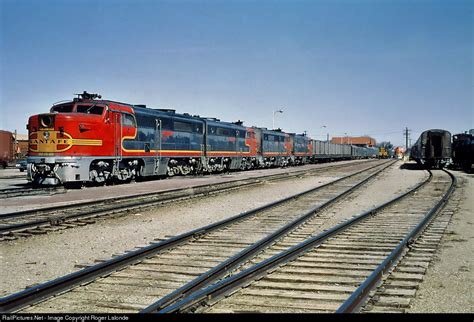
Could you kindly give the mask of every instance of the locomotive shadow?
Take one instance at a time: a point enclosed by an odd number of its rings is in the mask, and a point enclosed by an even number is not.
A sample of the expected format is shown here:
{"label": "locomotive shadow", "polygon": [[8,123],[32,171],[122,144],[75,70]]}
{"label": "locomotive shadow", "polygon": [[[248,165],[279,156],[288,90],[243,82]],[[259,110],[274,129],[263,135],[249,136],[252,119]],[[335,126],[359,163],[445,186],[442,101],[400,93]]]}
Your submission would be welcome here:
{"label": "locomotive shadow", "polygon": [[411,170],[425,170],[426,168],[426,167],[417,163],[405,163],[399,166],[400,169]]}
{"label": "locomotive shadow", "polygon": [[33,184],[30,182],[26,182],[24,183],[16,183],[11,185],[11,187],[16,188],[28,188],[33,187]]}
{"label": "locomotive shadow", "polygon": [[454,172],[462,172],[468,175],[469,176],[474,176],[474,168],[468,168],[458,167],[453,165],[449,167],[448,168],[448,169]]}

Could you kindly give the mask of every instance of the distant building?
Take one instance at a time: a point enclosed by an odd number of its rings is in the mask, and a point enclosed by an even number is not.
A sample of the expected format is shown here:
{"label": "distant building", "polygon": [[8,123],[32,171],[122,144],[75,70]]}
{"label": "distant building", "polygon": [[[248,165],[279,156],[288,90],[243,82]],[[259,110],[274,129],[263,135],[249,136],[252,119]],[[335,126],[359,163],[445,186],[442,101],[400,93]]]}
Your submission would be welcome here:
{"label": "distant building", "polygon": [[[21,159],[26,157],[28,152],[28,143],[29,139],[27,134],[16,134],[16,138],[15,157],[17,159]],[[15,135],[13,132],[13,136],[15,140]]]}
{"label": "distant building", "polygon": [[17,160],[22,159],[26,157],[28,153],[28,135],[24,134],[19,134],[8,131],[0,130],[0,166],[6,167],[13,162]]}
{"label": "distant building", "polygon": [[367,136],[359,137],[351,137],[345,136],[343,137],[332,137],[331,142],[331,143],[338,144],[350,144],[358,146],[362,146],[373,147],[376,145],[376,141],[372,138]]}

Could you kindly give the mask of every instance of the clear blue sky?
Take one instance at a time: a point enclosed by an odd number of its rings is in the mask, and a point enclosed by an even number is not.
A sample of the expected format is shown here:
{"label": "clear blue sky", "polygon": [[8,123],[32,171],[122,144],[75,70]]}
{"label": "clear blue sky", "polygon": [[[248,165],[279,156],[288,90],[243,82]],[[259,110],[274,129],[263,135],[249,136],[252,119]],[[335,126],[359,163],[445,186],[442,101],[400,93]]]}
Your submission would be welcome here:
{"label": "clear blue sky", "polygon": [[410,127],[414,141],[421,131],[430,128],[443,128],[457,133],[474,127],[473,1],[390,1],[386,0],[320,1],[180,1],[106,0],[100,1],[0,0],[0,109],[0,128],[26,134],[25,125],[30,115],[47,111],[53,102],[73,98],[72,94],[86,90],[99,93],[108,99],[157,107],[173,108],[180,112],[216,117],[227,121],[244,120],[245,124],[272,127],[272,111],[283,107],[284,113],[276,115],[276,125],[293,132],[307,131],[314,138],[325,138],[327,132],[332,136],[370,134],[379,141],[388,140],[397,145],[404,144],[403,128]]}

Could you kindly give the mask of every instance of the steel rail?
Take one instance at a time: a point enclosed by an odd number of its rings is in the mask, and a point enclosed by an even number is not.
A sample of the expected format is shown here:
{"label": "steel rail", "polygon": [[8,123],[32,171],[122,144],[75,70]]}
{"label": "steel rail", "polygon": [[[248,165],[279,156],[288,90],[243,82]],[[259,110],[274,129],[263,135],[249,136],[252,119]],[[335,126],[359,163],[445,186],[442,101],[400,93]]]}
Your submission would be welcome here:
{"label": "steel rail", "polygon": [[338,309],[335,313],[350,313],[357,312],[365,302],[373,288],[376,287],[383,278],[383,275],[387,273],[399,260],[403,253],[406,247],[413,243],[418,236],[435,216],[436,213],[445,205],[456,186],[457,180],[453,174],[443,169],[450,176],[452,181],[450,187],[438,202],[424,217],[417,226],[413,228],[397,246],[373,272],[351,295]]}
{"label": "steel rail", "polygon": [[[0,177],[0,180],[10,180],[22,178],[26,178],[26,173],[22,174],[18,174],[16,175],[4,176]],[[7,167],[7,169],[16,169],[12,167],[11,167]]]}
{"label": "steel rail", "polygon": [[195,186],[187,188],[178,188],[161,191],[127,195],[118,197],[113,197],[66,205],[61,205],[30,210],[26,210],[9,213],[0,214],[0,219],[18,217],[45,212],[46,213],[73,208],[80,207],[92,206],[100,204],[104,204],[123,201],[129,199],[143,198],[165,194],[178,192],[184,190],[193,190],[206,188],[212,186],[218,188],[214,190],[219,190],[219,187],[231,184],[245,183],[249,180],[249,184],[259,183],[261,179],[263,181],[284,179],[295,176],[303,175],[307,173],[318,172],[330,169],[342,168],[348,166],[374,162],[375,160],[368,161],[346,164],[337,164],[326,167],[317,168],[280,173],[269,175],[265,175],[242,179],[226,181],[221,183],[205,184]]}
{"label": "steel rail", "polygon": [[181,312],[192,309],[195,306],[210,300],[214,300],[224,296],[241,287],[265,275],[270,271],[274,270],[280,265],[288,262],[300,256],[305,252],[310,249],[320,245],[329,238],[334,236],[382,210],[416,191],[432,180],[432,174],[428,169],[429,177],[406,192],[388,201],[325,231],[294,246],[244,270],[237,274],[224,279],[208,287],[195,292],[175,303],[157,312],[160,313],[170,313]]}
{"label": "steel rail", "polygon": [[[67,215],[53,215],[40,219],[23,223],[0,226],[0,233],[3,234],[14,231],[27,229],[44,225],[48,225],[59,219],[61,223],[65,219],[87,218],[101,213],[107,211],[122,211],[136,207],[142,207],[156,203],[161,203],[191,196],[198,196],[216,191],[223,191],[235,188],[234,186],[229,187],[224,189],[220,188],[213,189],[209,191],[195,192],[201,188],[209,187],[209,185],[205,185],[201,186],[188,188],[168,190],[161,193],[149,193],[142,195],[130,196],[126,196],[126,199],[140,198],[140,200],[134,202],[116,205],[109,208],[100,208]],[[158,196],[181,191],[184,193],[177,196],[170,196],[157,200],[141,200],[141,198],[152,195]],[[114,197],[112,200],[98,201],[93,201],[79,204],[79,208],[88,207],[94,205],[102,205],[106,206],[109,202],[112,204]],[[66,205],[64,206],[58,206],[61,210],[78,208],[73,205]],[[259,182],[240,182],[237,187],[242,187]],[[30,213],[29,213],[11,217],[25,217],[32,214]],[[15,216],[17,213],[13,213]],[[1,215],[0,219],[3,219]],[[7,216],[11,214],[6,214]]]}
{"label": "steel rail", "polygon": [[18,188],[12,188],[0,189],[0,199],[14,198],[16,197],[27,196],[34,195],[32,196],[47,194],[62,193],[66,192],[66,189],[62,187],[60,188],[53,187],[36,189],[37,188],[31,187],[20,187]]}
{"label": "steel rail", "polygon": [[[106,206],[115,202],[140,199],[136,201],[119,205],[104,209],[99,208],[82,212],[65,215],[57,215],[47,216],[43,218],[16,224],[8,224],[0,227],[0,234],[6,234],[18,231],[61,223],[67,220],[74,220],[80,218],[96,217],[101,213],[108,211],[125,211],[131,208],[142,208],[157,203],[161,203],[209,194],[252,185],[267,181],[283,180],[313,172],[319,172],[322,170],[344,167],[346,165],[333,165],[335,166],[321,168],[291,172],[286,172],[282,174],[277,174],[213,184],[207,184],[186,188],[180,188],[156,192],[123,196],[85,202],[84,203],[56,206],[34,210],[28,210],[17,212],[4,214],[0,214],[0,220],[4,219],[31,216],[39,216],[43,213],[47,213],[61,210],[81,208],[93,206]],[[147,197],[159,197],[164,196],[158,200],[151,199],[147,200],[142,200]],[[180,193],[177,197],[174,193]],[[209,191],[204,189],[210,188]],[[199,191],[202,189],[206,191]]]}
{"label": "steel rail", "polygon": [[49,297],[78,285],[89,282],[101,276],[131,265],[157,253],[166,250],[190,240],[252,216],[258,213],[309,193],[317,191],[351,177],[374,168],[379,167],[386,163],[382,163],[364,169],[337,179],[325,184],[279,200],[245,212],[229,218],[191,231],[168,239],[127,253],[98,264],[41,284],[37,285],[16,293],[0,298],[0,312],[10,312],[15,311],[30,304]]}
{"label": "steel rail", "polygon": [[375,172],[363,180],[345,190],[329,200],[318,206],[313,208],[278,230],[244,249],[240,252],[202,274],[193,280],[157,301],[141,311],[140,313],[150,313],[158,311],[176,302],[180,299],[215,282],[232,271],[244,262],[248,260],[277,240],[321,211],[325,208],[334,203],[364,184],[396,162],[389,162],[389,164]]}

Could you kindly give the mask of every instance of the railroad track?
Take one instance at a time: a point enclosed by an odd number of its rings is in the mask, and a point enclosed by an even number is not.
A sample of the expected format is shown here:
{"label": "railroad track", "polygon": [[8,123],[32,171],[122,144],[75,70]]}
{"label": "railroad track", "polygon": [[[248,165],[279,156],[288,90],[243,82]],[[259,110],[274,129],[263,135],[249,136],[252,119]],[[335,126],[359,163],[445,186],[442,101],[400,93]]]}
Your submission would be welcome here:
{"label": "railroad track", "polygon": [[56,187],[38,188],[30,186],[25,187],[11,188],[4,189],[0,189],[0,199],[28,196],[45,195],[51,195],[61,193],[65,193],[67,190],[63,187]]}
{"label": "railroad track", "polygon": [[26,173],[22,174],[12,175],[2,176],[1,175],[0,180],[6,180],[21,179],[25,179],[26,181]]}
{"label": "railroad track", "polygon": [[391,273],[376,290],[371,296],[365,305],[361,308],[361,312],[368,313],[406,313],[410,307],[411,303],[416,297],[416,293],[421,282],[434,256],[447,227],[451,220],[459,200],[451,202],[428,226],[425,231],[410,247],[409,251],[405,253]]}
{"label": "railroad track", "polygon": [[[267,249],[253,260],[256,264],[244,267],[219,281],[206,288],[181,296],[175,291],[174,300],[169,303],[162,299],[146,308],[141,312],[205,312],[209,313],[228,312],[357,312],[362,309],[366,311],[393,311],[407,304],[405,298],[414,295],[414,285],[420,281],[420,267],[425,269],[437,245],[433,246],[433,232],[440,239],[440,230],[447,226],[446,215],[433,219],[447,201],[454,189],[457,181],[449,172],[438,170],[426,180],[408,192],[366,212],[331,228],[307,238],[302,230],[296,230]],[[418,238],[427,226],[429,226],[422,238]],[[368,300],[370,305],[367,310],[364,305]]]}
{"label": "railroad track", "polygon": [[349,164],[336,164],[321,168],[307,170],[288,172],[220,183],[209,184],[182,189],[177,189],[133,195],[96,200],[83,203],[78,203],[10,213],[0,214],[0,240],[13,240],[19,237],[28,237],[39,234],[95,223],[96,220],[119,216],[148,207],[224,192],[265,183],[295,178],[303,176],[311,176],[324,172],[353,167],[360,168],[378,161],[363,161]]}
{"label": "railroad track", "polygon": [[68,312],[122,312],[138,311],[174,290],[199,276],[220,263],[230,269],[236,267],[299,225],[316,216],[324,209],[330,207],[394,163],[392,160],[371,166],[323,185],[241,214],[228,219],[127,253],[52,281],[29,288],[23,291],[0,299],[0,311],[18,311],[25,308],[22,312],[53,312],[57,310]]}
{"label": "railroad track", "polygon": [[[66,193],[67,189],[63,186],[47,187],[35,187],[31,184],[25,184],[21,187],[0,189],[0,199],[14,198],[19,197],[31,196],[42,195],[51,195],[61,193]],[[294,171],[296,176],[301,175],[309,171],[313,171],[314,169],[310,170]],[[344,165],[331,165],[326,168],[338,168]],[[293,175],[289,172],[284,174],[288,174],[289,178]],[[275,180],[281,175],[276,175]],[[264,176],[260,176],[256,178],[264,178]],[[18,177],[24,177],[24,175]],[[10,178],[16,178],[15,176]],[[269,178],[270,181],[273,178]]]}

